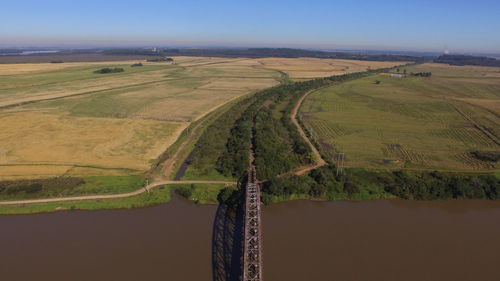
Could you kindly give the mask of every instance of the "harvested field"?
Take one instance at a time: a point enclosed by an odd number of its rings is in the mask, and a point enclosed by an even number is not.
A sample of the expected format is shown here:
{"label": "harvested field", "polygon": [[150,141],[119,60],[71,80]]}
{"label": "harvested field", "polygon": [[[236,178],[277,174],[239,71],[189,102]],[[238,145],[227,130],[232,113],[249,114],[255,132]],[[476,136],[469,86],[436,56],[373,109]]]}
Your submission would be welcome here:
{"label": "harvested field", "polygon": [[[493,78],[490,74],[494,72],[491,68],[475,67],[450,67],[445,65],[425,64],[405,68],[409,72],[433,72],[432,78],[415,77],[393,78],[386,74],[381,74],[349,82],[312,93],[301,107],[302,117],[307,127],[311,129],[324,151],[335,159],[336,153],[343,152],[346,156],[346,165],[350,167],[358,167],[392,169],[400,168],[417,169],[435,169],[465,171],[481,171],[496,170],[500,168],[499,163],[487,162],[471,157],[470,151],[492,151],[499,150],[500,120],[497,107],[500,101],[500,78]],[[374,80],[379,80],[381,84],[375,84]]]}
{"label": "harvested field", "polygon": [[[43,64],[10,64],[0,65],[0,166],[0,179],[48,177],[63,175],[81,176],[92,175],[123,175],[140,173],[148,169],[153,160],[161,154],[177,137],[183,128],[219,106],[245,94],[278,84],[280,75],[277,71],[255,68],[261,65],[255,61],[239,59],[177,57],[174,62],[157,63],[143,62],[143,67],[131,67],[136,61],[94,62],[82,62],[55,64],[47,63]],[[123,73],[97,74],[93,72],[104,67],[120,67],[125,69]]]}
{"label": "harvested field", "polygon": [[[0,154],[0,165],[4,165],[0,177],[19,176],[17,169],[24,170],[26,176],[60,175],[66,173],[73,167],[83,166],[105,169],[124,169],[142,171],[149,168],[149,162],[166,149],[187,124],[144,120],[81,117],[30,112],[0,115],[0,140],[2,147]],[[5,166],[13,166],[6,170]],[[41,167],[32,164],[39,164]]]}
{"label": "harvested field", "polygon": [[348,60],[328,59],[304,58],[291,59],[285,58],[262,58],[264,59],[256,59],[264,68],[282,71],[288,74],[292,80],[300,81],[320,77],[324,77],[356,72],[362,72],[371,69],[385,68],[405,64],[404,62],[387,62],[365,61]]}

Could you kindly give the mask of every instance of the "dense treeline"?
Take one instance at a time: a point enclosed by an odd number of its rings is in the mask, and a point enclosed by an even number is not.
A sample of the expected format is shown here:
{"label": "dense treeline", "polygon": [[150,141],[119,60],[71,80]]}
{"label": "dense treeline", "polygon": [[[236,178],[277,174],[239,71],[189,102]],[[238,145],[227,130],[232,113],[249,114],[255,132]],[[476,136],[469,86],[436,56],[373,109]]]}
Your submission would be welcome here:
{"label": "dense treeline", "polygon": [[374,176],[361,173],[347,172],[340,175],[336,175],[334,165],[329,165],[312,171],[309,174],[301,176],[293,176],[278,178],[274,178],[264,183],[262,191],[262,199],[265,204],[270,202],[284,200],[302,198],[310,198],[332,200],[355,199],[374,199],[387,197],[387,193],[384,190],[382,185],[373,184],[371,185],[366,185],[362,176],[366,176],[371,181]]}
{"label": "dense treeline", "polygon": [[255,162],[258,172],[258,179],[267,179],[276,175],[288,172],[301,163],[300,154],[295,153],[293,142],[290,137],[289,131],[283,125],[282,120],[273,116],[273,111],[265,107],[260,110],[256,117],[255,126],[255,137],[254,141],[255,153]]}
{"label": "dense treeline", "polygon": [[446,174],[438,172],[426,173],[415,173],[404,171],[397,171],[392,173],[392,177],[384,178],[386,191],[401,198],[408,199],[426,200],[445,199],[500,199],[500,181],[493,175],[481,175],[477,176],[463,175]]}
{"label": "dense treeline", "polygon": [[335,52],[319,51],[285,48],[260,48],[238,49],[197,49],[187,48],[185,49],[160,49],[156,51],[152,50],[138,49],[125,49],[107,50],[103,51],[104,54],[113,55],[122,55],[173,56],[191,56],[214,57],[247,57],[252,58],[275,57],[293,58],[306,57],[340,59],[348,59],[372,61],[422,61],[429,58],[405,55],[389,54],[371,54],[353,53]]}
{"label": "dense treeline", "polygon": [[[241,117],[242,112],[255,100],[252,96],[235,104],[219,117],[210,125],[207,128],[203,133],[197,142],[192,152],[188,163],[204,174],[208,174],[213,167],[214,163],[222,156],[221,152],[225,151],[226,144],[231,134],[231,130],[234,126],[237,119]],[[222,166],[217,169],[223,174],[225,174],[231,177],[232,175],[232,171],[223,171]]]}
{"label": "dense treeline", "polygon": [[416,172],[408,171],[382,172],[362,170],[355,171],[347,170],[343,176],[335,176],[335,166],[328,166],[315,170],[304,176],[292,176],[284,178],[274,178],[264,184],[262,191],[262,199],[264,203],[297,198],[311,198],[331,200],[352,199],[373,199],[394,196],[408,200],[435,200],[458,199],[483,199],[500,200],[500,180],[493,175],[463,175],[451,173],[431,172]]}
{"label": "dense treeline", "polygon": [[493,58],[477,56],[459,55],[442,55],[433,61],[437,63],[442,63],[459,66],[469,65],[478,66],[489,66],[500,67],[500,60]]}
{"label": "dense treeline", "polygon": [[249,163],[249,152],[251,145],[251,138],[253,126],[253,115],[256,111],[256,103],[254,103],[246,110],[236,122],[236,125],[231,129],[230,136],[227,142],[225,151],[221,157],[217,161],[216,168],[217,166],[218,171],[227,176],[238,178],[245,173]]}

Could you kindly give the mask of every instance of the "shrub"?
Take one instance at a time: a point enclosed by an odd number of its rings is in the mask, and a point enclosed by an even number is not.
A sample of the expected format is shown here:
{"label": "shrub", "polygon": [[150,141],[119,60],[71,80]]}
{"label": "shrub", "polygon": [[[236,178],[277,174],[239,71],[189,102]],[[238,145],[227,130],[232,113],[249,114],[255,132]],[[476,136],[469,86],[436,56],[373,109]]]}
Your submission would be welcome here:
{"label": "shrub", "polygon": [[104,68],[100,69],[93,72],[97,74],[102,74],[115,73],[124,72],[124,69],[122,68]]}

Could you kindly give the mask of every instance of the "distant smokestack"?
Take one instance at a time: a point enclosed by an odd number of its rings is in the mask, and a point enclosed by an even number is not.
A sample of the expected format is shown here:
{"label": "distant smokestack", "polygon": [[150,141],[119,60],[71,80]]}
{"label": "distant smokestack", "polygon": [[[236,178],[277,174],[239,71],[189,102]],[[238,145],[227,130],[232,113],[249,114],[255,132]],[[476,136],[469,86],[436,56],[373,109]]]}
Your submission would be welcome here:
{"label": "distant smokestack", "polygon": [[446,45],[444,49],[444,54],[447,55],[450,53],[448,48]]}

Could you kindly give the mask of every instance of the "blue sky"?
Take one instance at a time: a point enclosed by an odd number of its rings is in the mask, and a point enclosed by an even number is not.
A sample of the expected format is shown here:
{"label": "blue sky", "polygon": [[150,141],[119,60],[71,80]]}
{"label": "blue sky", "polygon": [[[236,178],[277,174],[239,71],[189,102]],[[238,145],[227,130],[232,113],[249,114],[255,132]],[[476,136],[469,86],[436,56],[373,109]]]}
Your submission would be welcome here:
{"label": "blue sky", "polygon": [[428,0],[410,1],[347,0],[270,1],[254,0],[170,1],[166,0],[118,1],[95,0],[77,1],[20,1],[14,1],[0,1],[0,46],[83,45],[87,46],[142,45],[239,46],[270,46],[324,48],[400,49],[411,50],[442,50],[446,44],[452,50],[463,52],[471,51],[500,52],[500,0],[452,1]]}

